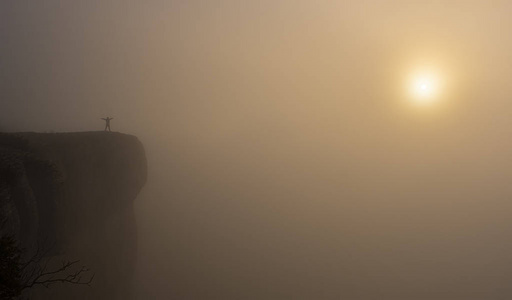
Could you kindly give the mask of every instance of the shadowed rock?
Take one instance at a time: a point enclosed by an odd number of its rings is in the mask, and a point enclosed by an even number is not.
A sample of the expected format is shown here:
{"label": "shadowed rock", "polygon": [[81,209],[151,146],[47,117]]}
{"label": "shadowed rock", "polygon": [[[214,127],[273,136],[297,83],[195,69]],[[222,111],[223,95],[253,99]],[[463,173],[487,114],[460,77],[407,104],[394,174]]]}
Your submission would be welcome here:
{"label": "shadowed rock", "polygon": [[63,259],[78,259],[96,274],[92,287],[56,286],[49,289],[39,289],[32,292],[31,299],[124,299],[131,298],[132,277],[136,261],[136,226],[132,204],[147,180],[147,164],[143,147],[136,137],[118,133],[84,132],[80,133],[32,133],[0,134],[0,217],[6,221],[2,230],[15,235],[28,253],[33,252],[38,242],[45,241],[52,246],[52,254],[57,262]]}

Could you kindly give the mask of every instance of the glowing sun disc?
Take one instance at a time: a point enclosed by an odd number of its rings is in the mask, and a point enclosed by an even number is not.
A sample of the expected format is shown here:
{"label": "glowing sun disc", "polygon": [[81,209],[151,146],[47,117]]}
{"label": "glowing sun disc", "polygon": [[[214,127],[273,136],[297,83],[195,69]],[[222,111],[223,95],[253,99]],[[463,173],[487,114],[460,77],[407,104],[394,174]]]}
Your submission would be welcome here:
{"label": "glowing sun disc", "polygon": [[441,80],[440,76],[433,72],[419,72],[410,76],[408,85],[409,93],[415,103],[424,105],[432,103],[439,99],[439,94],[441,86]]}

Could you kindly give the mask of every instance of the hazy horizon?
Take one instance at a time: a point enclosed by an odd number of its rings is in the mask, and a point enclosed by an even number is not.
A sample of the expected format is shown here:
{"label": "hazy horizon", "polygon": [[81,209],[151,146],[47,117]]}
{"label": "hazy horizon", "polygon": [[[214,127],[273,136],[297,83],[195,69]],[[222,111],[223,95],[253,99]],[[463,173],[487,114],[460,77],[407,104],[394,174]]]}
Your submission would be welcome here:
{"label": "hazy horizon", "polygon": [[[512,130],[512,67],[511,2],[505,1],[231,1],[148,1],[127,3],[120,1],[8,1],[0,1],[0,131],[78,131],[103,130],[103,117],[112,116],[112,130],[135,135],[144,143],[149,164],[149,181],[136,203],[139,249],[135,289],[140,299],[511,299],[512,266],[512,185],[512,161],[510,157]],[[435,69],[446,81],[432,105],[416,105],[408,91],[407,77],[419,68]]]}

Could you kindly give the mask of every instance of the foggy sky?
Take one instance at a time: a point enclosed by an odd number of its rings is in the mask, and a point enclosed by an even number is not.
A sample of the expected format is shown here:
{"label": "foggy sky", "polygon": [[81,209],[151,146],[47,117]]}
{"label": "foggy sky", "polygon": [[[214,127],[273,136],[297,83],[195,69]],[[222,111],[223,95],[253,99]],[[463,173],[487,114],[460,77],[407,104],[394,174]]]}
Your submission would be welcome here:
{"label": "foggy sky", "polygon": [[[508,299],[512,298],[512,219],[511,188],[512,79],[512,4],[508,1],[194,1],[40,1],[0,0],[0,131],[83,131],[103,129],[102,117],[113,116],[112,130],[137,135],[145,145],[149,163],[149,182],[136,202],[139,236],[138,270],[135,288],[140,299]],[[437,104],[424,110],[409,104],[403,77],[422,63],[439,67],[450,79]]]}

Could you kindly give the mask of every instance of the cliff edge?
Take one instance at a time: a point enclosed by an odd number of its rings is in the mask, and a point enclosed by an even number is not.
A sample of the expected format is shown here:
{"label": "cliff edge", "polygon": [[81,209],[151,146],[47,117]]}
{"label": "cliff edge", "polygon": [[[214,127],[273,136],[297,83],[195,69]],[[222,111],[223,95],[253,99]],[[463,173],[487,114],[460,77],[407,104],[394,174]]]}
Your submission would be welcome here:
{"label": "cliff edge", "polygon": [[132,277],[136,261],[136,226],[133,208],[134,201],[147,180],[147,163],[143,146],[135,136],[106,132],[83,132],[79,133],[0,133],[0,218],[3,222],[2,231],[15,235],[26,252],[32,252],[41,245],[52,245],[49,254],[57,260],[78,260],[96,274],[91,287],[62,285],[44,289],[38,289],[31,292],[30,299],[131,299]]}

